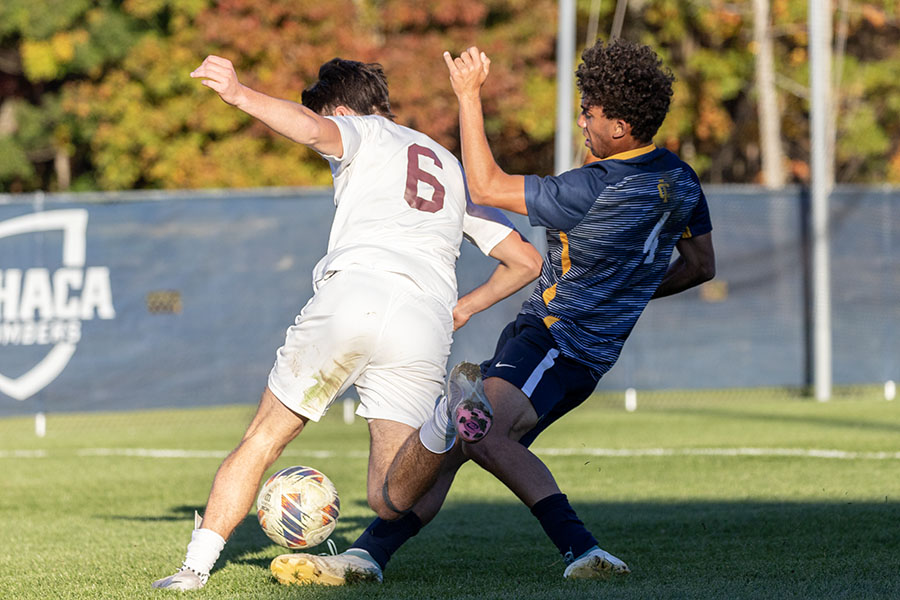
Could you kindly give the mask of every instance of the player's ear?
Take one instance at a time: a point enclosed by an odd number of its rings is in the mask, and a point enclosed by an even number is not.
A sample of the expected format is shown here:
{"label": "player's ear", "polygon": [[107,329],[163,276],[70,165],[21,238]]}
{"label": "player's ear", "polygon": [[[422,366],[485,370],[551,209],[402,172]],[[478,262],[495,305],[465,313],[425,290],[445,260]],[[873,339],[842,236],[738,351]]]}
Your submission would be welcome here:
{"label": "player's ear", "polygon": [[332,112],[332,116],[355,116],[357,113],[351,109],[343,105],[337,105]]}
{"label": "player's ear", "polygon": [[631,126],[626,122],[624,120],[618,119],[615,123],[613,130],[613,139],[619,139],[631,133]]}

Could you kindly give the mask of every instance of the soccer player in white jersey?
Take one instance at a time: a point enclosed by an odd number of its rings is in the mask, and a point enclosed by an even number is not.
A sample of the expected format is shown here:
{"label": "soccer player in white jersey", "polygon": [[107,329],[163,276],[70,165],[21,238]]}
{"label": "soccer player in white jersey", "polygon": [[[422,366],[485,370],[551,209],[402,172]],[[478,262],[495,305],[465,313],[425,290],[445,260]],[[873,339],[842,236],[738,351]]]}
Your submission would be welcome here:
{"label": "soccer player in white jersey", "polygon": [[[426,423],[452,437],[454,411],[435,412],[435,399],[440,397],[454,328],[462,327],[471,315],[505,298],[537,277],[542,258],[499,212],[493,214],[468,203],[461,165],[454,155],[425,135],[393,122],[385,76],[380,66],[335,58],[321,67],[318,81],[302,93],[303,105],[274,98],[241,85],[229,60],[211,55],[191,74],[227,102],[262,121],[275,131],[320,153],[330,164],[334,180],[336,210],[326,254],[313,270],[314,294],[289,329],[271,371],[256,414],[237,448],[224,460],[215,475],[202,523],[195,527],[181,570],[153,583],[153,587],[182,590],[202,588],[230,533],[249,513],[262,476],[309,421],[318,421],[336,398],[354,383],[361,399],[357,413],[368,421],[371,439],[367,483],[369,504],[381,518],[390,520],[402,515],[392,504],[394,490],[402,499],[404,480],[417,480],[405,470],[434,471],[443,458],[411,443],[403,461],[396,461],[403,445]],[[482,251],[501,262],[487,282],[456,302],[455,265],[464,231]],[[385,479],[393,462],[390,494]]]}
{"label": "soccer player in white jersey", "polygon": [[[650,299],[677,293],[714,277],[715,265],[709,210],[696,173],[672,153],[651,143],[669,108],[673,77],[650,47],[619,40],[607,45],[600,41],[584,52],[576,74],[582,95],[582,113],[578,119],[588,149],[599,160],[557,176],[509,175],[496,164],[485,134],[480,93],[491,61],[474,46],[455,59],[444,53],[452,86],[459,102],[463,160],[474,202],[529,215],[531,224],[546,227],[547,253],[539,282],[515,321],[501,333],[494,357],[482,363],[469,390],[478,392],[479,374],[484,376],[483,390],[494,409],[492,429],[477,443],[454,447],[436,484],[404,519],[376,519],[347,552],[334,556],[295,555],[291,563],[316,566],[282,573],[274,561],[271,570],[282,582],[344,584],[349,572],[380,581],[390,557],[435,516],[445,498],[456,468],[468,457],[497,477],[529,508],[566,563],[564,578],[603,578],[631,572],[625,562],[600,548],[559,488],[551,472],[528,447],[541,432],[585,401],[593,392],[601,376],[612,367],[634,325]],[[680,257],[669,262],[676,246]]]}

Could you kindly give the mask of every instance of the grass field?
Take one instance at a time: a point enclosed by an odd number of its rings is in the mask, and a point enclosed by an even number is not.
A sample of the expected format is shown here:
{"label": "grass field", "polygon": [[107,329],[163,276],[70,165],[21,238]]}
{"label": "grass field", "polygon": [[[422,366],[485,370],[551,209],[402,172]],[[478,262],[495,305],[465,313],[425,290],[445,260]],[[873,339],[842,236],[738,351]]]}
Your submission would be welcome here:
{"label": "grass field", "polygon": [[[885,402],[874,388],[847,393],[824,405],[781,392],[641,394],[638,412],[625,413],[618,397],[599,396],[542,435],[535,446],[603,547],[625,560],[633,570],[632,576],[609,582],[564,582],[562,561],[529,512],[504,487],[473,465],[464,466],[441,515],[393,557],[384,584],[335,588],[279,586],[268,574],[268,562],[282,551],[267,540],[250,514],[231,539],[206,588],[190,595],[199,599],[242,598],[504,599],[807,598],[900,598],[900,402]],[[214,470],[240,436],[253,407],[233,406],[214,409],[49,417],[46,438],[35,438],[33,419],[0,419],[0,599],[134,599],[167,597],[173,593],[150,589],[150,581],[171,573],[183,557],[194,509],[202,510]],[[344,509],[333,539],[343,550],[371,520],[364,493],[367,433],[362,421],[344,425],[337,410],[301,435],[272,469],[303,463],[321,469],[337,484]]]}

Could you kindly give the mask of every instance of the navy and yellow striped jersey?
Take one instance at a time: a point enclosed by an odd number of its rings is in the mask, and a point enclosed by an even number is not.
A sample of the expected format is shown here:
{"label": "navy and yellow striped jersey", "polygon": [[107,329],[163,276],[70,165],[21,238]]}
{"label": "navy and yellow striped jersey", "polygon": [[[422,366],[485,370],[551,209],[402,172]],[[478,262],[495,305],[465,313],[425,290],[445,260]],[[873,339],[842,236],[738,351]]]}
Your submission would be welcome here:
{"label": "navy and yellow striped jersey", "polygon": [[523,312],[535,315],[548,327],[563,354],[596,370],[602,375],[614,364],[625,341],[665,274],[675,245],[680,238],[709,233],[712,228],[708,207],[697,176],[691,168],[670,151],[652,145],[614,156],[552,177],[525,176],[526,207],[531,224],[547,227],[547,253],[538,285],[523,307]]}

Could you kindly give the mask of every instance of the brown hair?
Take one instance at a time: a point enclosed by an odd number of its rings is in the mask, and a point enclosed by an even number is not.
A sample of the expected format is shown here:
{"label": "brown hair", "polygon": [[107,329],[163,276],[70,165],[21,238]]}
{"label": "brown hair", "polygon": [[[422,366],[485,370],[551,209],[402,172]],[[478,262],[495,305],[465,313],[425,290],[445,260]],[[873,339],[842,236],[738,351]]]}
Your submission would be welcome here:
{"label": "brown hair", "polygon": [[386,77],[380,64],[334,58],[320,66],[317,81],[302,92],[302,104],[320,115],[330,115],[335,108],[342,105],[361,115],[377,114],[393,120],[395,116],[391,111]]}

